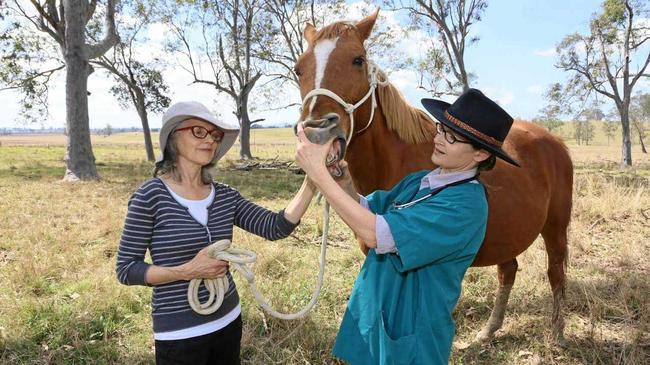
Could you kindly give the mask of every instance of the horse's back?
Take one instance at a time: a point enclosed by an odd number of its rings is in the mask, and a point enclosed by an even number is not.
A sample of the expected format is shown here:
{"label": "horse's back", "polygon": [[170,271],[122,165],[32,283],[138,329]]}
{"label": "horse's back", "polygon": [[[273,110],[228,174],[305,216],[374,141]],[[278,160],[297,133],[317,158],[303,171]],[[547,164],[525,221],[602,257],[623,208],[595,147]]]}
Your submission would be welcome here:
{"label": "horse's back", "polygon": [[569,153],[564,143],[546,130],[529,122],[515,121],[503,146],[504,150],[522,165],[517,167],[499,160],[493,170],[482,174],[482,180],[488,190],[489,210],[488,230],[485,241],[473,265],[482,266],[498,264],[523,252],[537,237],[550,217],[559,214],[570,214],[573,169]]}

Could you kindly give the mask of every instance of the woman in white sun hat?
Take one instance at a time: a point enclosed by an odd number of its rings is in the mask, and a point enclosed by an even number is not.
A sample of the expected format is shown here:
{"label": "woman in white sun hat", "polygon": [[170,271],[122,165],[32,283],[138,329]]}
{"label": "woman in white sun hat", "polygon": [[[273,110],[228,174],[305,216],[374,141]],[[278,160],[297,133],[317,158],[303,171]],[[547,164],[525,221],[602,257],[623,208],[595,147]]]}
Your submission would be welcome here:
{"label": "woman in white sun hat", "polygon": [[[214,116],[206,107],[197,102],[180,102],[171,106],[164,115],[160,136],[161,155],[156,164],[153,178],[144,183],[131,197],[118,252],[116,270],[119,281],[124,284],[153,286],[152,311],[157,364],[239,364],[240,343],[242,330],[241,311],[238,294],[227,263],[207,256],[206,247],[217,240],[232,239],[234,225],[270,240],[277,240],[288,236],[298,224],[314,194],[314,185],[306,178],[301,188],[283,211],[273,212],[249,202],[231,187],[213,181],[209,171],[232,146],[238,134],[238,127],[227,123]],[[206,316],[193,311],[187,299],[189,281],[196,278],[209,279],[225,276],[229,279],[230,287],[219,310]],[[199,292],[199,300],[204,303],[210,294],[202,285]],[[145,263],[144,258],[147,250],[151,253],[152,264]]]}

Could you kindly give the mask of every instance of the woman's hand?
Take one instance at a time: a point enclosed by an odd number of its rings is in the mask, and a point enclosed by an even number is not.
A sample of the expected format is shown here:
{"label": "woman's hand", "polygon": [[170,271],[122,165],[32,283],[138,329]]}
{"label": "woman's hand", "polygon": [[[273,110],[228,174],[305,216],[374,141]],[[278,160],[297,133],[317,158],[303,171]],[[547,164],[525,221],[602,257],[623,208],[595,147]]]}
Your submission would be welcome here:
{"label": "woman's hand", "polygon": [[199,251],[195,257],[185,264],[181,265],[183,274],[185,280],[200,279],[214,279],[222,277],[225,275],[229,268],[229,262],[224,261],[213,258],[208,255],[208,246]]}
{"label": "woman's hand", "polygon": [[313,179],[317,179],[318,176],[324,172],[329,173],[325,163],[328,152],[331,148],[334,137],[326,143],[322,145],[312,143],[305,135],[302,123],[298,123],[297,128],[297,135],[298,139],[296,143],[296,160],[298,164],[305,172],[309,176]]}

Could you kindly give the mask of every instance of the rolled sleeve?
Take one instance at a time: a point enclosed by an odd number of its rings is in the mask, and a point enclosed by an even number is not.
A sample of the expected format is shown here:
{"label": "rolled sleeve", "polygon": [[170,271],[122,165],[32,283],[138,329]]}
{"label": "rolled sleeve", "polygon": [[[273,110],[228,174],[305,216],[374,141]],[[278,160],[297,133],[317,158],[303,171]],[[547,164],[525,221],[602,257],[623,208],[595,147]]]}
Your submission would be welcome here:
{"label": "rolled sleeve", "polygon": [[376,241],[377,245],[375,251],[376,255],[377,254],[397,253],[397,249],[392,233],[388,224],[382,215],[376,215],[376,225],[375,223]]}
{"label": "rolled sleeve", "polygon": [[[397,251],[396,245],[392,234],[390,228],[388,224],[382,215],[377,214],[375,224],[375,237],[377,245],[375,249],[375,253],[379,254],[396,253]],[[360,205],[366,209],[372,211],[369,206],[369,203],[367,198],[361,195],[360,194],[359,200]]]}

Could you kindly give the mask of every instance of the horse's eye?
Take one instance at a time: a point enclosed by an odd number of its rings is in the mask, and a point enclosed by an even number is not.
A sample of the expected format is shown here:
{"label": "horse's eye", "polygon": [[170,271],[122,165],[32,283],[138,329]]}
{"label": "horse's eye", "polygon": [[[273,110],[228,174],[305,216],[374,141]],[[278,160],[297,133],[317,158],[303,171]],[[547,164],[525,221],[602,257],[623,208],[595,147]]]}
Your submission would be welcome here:
{"label": "horse's eye", "polygon": [[359,66],[363,65],[364,60],[363,57],[357,57],[353,60],[353,64],[357,66]]}

